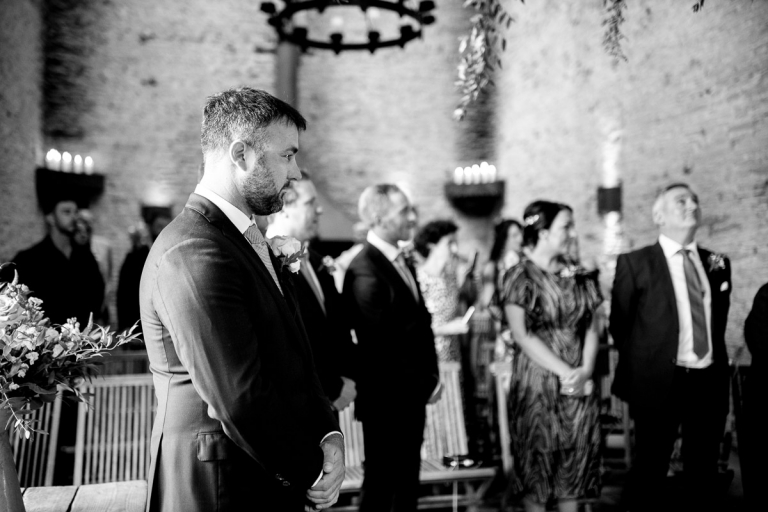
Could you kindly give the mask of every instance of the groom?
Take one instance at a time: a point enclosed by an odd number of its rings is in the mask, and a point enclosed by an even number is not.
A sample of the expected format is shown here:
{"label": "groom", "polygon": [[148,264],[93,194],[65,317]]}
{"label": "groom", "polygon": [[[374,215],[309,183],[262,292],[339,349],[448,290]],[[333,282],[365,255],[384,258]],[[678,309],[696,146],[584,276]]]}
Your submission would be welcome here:
{"label": "groom", "polygon": [[205,165],[202,179],[179,216],[156,239],[145,265],[140,285],[141,319],[159,405],[152,435],[147,511],[292,511],[325,509],[335,503],[344,475],[343,441],[336,418],[317,378],[308,341],[295,300],[290,271],[275,258],[252,218],[280,211],[285,189],[300,175],[294,158],[298,150],[298,133],[305,128],[305,119],[292,107],[262,91],[243,87],[209,97],[203,111],[202,143]]}

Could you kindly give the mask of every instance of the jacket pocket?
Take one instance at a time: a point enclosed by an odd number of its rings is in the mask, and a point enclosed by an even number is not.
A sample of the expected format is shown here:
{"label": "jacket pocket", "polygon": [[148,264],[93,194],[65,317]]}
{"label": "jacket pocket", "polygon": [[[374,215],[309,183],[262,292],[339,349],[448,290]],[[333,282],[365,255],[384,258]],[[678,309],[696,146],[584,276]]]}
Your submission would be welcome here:
{"label": "jacket pocket", "polygon": [[224,432],[202,432],[197,434],[197,459],[204,462],[224,460],[228,458],[229,452],[229,446],[231,442]]}

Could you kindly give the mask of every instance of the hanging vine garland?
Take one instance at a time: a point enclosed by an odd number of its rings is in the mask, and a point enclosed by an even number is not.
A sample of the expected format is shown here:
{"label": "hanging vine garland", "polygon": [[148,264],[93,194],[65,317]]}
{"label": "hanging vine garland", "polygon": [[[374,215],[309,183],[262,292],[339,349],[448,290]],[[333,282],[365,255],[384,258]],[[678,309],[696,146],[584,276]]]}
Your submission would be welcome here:
{"label": "hanging vine garland", "polygon": [[606,8],[608,16],[603,20],[602,24],[606,29],[603,38],[603,47],[607,54],[613,58],[614,64],[618,64],[621,60],[628,61],[621,47],[621,40],[626,38],[622,34],[620,29],[625,20],[622,12],[626,7],[626,0],[604,0],[604,5]]}
{"label": "hanging vine garland", "polygon": [[453,118],[460,121],[465,117],[470,104],[477,100],[479,94],[489,84],[493,85],[492,74],[495,68],[502,66],[499,52],[506,50],[506,40],[499,32],[499,27],[508,28],[514,20],[501,5],[499,0],[465,0],[463,8],[472,8],[477,12],[470,19],[472,25],[469,34],[460,38],[459,51],[461,58],[458,67],[458,77],[455,84],[461,93],[461,99],[453,113]]}

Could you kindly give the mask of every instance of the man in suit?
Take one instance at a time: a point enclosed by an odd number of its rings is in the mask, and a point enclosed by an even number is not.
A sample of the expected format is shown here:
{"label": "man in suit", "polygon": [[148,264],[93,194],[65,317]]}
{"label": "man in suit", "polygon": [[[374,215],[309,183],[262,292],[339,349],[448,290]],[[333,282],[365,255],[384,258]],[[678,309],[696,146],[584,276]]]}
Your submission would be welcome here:
{"label": "man in suit", "polygon": [[157,417],[153,426],[147,511],[284,511],[327,508],[336,501],[344,473],[343,443],[337,421],[314,370],[309,344],[296,304],[290,268],[274,256],[253,219],[279,210],[289,182],[300,176],[295,162],[299,130],[305,129],[305,120],[290,106],[262,91],[242,87],[208,97],[203,113],[202,148],[205,161],[204,174],[182,213],[161,232],[150,251],[140,283],[141,319],[158,401]]}
{"label": "man in suit", "polygon": [[365,440],[365,472],[360,510],[364,512],[377,511],[415,512],[417,506],[420,462],[420,449],[423,439],[426,405],[440,398],[441,389],[430,314],[425,306],[413,268],[398,248],[398,241],[408,240],[416,218],[408,198],[394,185],[384,184],[368,187],[359,199],[359,215],[370,228],[363,249],[352,261],[345,275],[343,295],[358,340],[360,361],[356,415],[362,421]]}
{"label": "man in suit", "polygon": [[671,453],[680,425],[682,430],[685,499],[691,510],[712,505],[716,495],[717,460],[728,408],[729,370],[724,338],[730,301],[730,265],[727,258],[699,247],[694,237],[701,218],[698,198],[687,184],[673,184],[662,191],[653,206],[653,218],[661,233],[656,244],[622,255],[618,259],[612,295],[610,331],[620,354],[613,385],[613,393],[628,402],[635,425],[635,457],[625,499],[632,510],[654,510],[669,503],[663,492]]}
{"label": "man in suit", "polygon": [[307,249],[300,270],[300,276],[295,280],[299,307],[310,342],[318,375],[324,391],[336,410],[341,411],[356,398],[356,386],[352,376],[355,370],[354,355],[356,348],[351,338],[348,316],[341,303],[341,296],[334,285],[333,266],[328,264],[329,260],[311,248],[310,241],[317,237],[319,219],[323,209],[318,203],[316,188],[308,174],[302,170],[300,180],[293,182],[285,194],[283,209],[271,217],[266,237],[281,236],[293,237],[304,243]]}

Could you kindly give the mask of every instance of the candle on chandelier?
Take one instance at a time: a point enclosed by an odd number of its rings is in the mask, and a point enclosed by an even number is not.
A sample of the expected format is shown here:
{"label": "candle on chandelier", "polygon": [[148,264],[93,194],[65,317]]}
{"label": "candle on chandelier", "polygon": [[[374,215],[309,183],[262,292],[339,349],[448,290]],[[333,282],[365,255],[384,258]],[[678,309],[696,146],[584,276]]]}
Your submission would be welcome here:
{"label": "candle on chandelier", "polygon": [[464,183],[464,171],[462,167],[457,167],[454,171],[454,183],[460,185]]}

